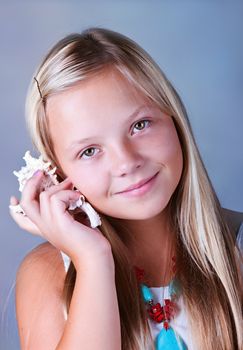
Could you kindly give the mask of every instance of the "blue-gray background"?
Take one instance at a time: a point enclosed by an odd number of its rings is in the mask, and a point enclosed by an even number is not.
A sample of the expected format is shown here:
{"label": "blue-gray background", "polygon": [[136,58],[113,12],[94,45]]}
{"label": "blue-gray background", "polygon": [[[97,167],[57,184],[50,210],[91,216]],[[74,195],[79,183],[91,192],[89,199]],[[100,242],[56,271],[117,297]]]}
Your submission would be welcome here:
{"label": "blue-gray background", "polygon": [[197,142],[210,177],[221,202],[222,206],[238,211],[243,211],[243,69],[243,1],[205,1],[201,0],[190,1],[174,0],[148,1],[104,1],[100,0],[78,1],[7,1],[0,1],[0,80],[1,117],[0,121],[1,183],[0,219],[1,226],[0,237],[0,311],[1,315],[0,342],[0,350],[19,350],[17,329],[14,306],[14,284],[17,267],[27,252],[42,241],[18,228],[8,213],[9,197],[13,194],[18,195],[17,178],[11,173],[14,169],[18,170],[25,164],[22,158],[26,150],[33,149],[24,124],[24,104],[27,86],[34,69],[48,49],[59,39],[70,32],[79,31],[89,26],[103,26],[120,32],[131,37],[147,50],[158,63],[178,90],[187,108]]}

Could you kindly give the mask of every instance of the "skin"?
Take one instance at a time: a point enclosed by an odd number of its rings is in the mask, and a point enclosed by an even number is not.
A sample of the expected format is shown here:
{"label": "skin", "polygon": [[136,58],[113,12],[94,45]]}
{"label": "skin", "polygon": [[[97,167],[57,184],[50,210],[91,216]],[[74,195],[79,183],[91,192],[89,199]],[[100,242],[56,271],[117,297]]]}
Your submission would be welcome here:
{"label": "skin", "polygon": [[[174,236],[169,227],[167,211],[167,205],[180,180],[183,166],[182,152],[178,136],[171,116],[167,115],[137,91],[115,70],[107,70],[94,77],[50,98],[47,105],[47,114],[49,119],[51,135],[57,157],[62,168],[73,184],[97,210],[121,221],[125,224],[130,233],[123,232],[130,244],[130,250],[135,263],[139,266],[143,266],[151,277],[153,285],[166,282],[166,263],[173,247]],[[158,173],[151,190],[139,197],[129,198],[116,193],[124,190],[129,186]],[[139,106],[144,106],[138,115],[128,119]],[[92,139],[81,144],[76,143],[73,147],[74,141],[91,137]]]}

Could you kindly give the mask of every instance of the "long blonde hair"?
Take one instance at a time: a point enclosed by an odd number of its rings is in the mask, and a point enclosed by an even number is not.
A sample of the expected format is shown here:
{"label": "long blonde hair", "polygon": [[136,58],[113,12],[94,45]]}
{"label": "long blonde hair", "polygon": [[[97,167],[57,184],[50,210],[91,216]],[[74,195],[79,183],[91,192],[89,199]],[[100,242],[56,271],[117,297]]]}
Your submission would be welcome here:
{"label": "long blonde hair", "polygon": [[[107,67],[118,70],[138,91],[158,105],[161,110],[172,116],[180,141],[183,154],[183,172],[179,183],[169,202],[170,216],[177,235],[177,252],[180,268],[177,276],[181,284],[184,304],[188,315],[189,325],[195,347],[199,350],[212,348],[217,349],[242,349],[243,345],[242,296],[243,292],[242,281],[237,261],[241,259],[240,251],[236,247],[221,207],[197,148],[185,109],[178,95],[164,74],[148,53],[132,40],[116,32],[102,28],[88,28],[80,34],[76,33],[67,36],[61,40],[51,49],[34,74],[38,82],[32,79],[27,95],[26,106],[26,120],[33,144],[44,157],[58,167],[60,178],[65,177],[55,153],[49,132],[47,116],[45,112],[46,103],[49,97],[67,89],[97,74]],[[145,309],[132,268],[129,264],[128,250],[119,236],[119,229],[115,220],[103,214],[101,231],[111,243],[116,269],[116,282],[121,323],[122,341],[122,349],[126,350],[145,349],[153,349],[153,343],[146,318]],[[76,272],[72,262],[66,276],[63,294],[68,312],[75,282]]]}

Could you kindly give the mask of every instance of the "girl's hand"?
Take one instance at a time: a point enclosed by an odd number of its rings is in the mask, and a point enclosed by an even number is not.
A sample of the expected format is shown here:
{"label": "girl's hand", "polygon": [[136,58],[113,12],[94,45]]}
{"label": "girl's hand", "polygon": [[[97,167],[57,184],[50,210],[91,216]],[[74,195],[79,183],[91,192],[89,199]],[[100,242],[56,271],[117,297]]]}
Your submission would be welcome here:
{"label": "girl's hand", "polygon": [[[20,228],[33,234],[41,236],[41,232],[40,232],[38,227],[30,220],[30,218],[19,213],[17,213],[10,209],[9,211],[11,216],[16,223],[17,223]],[[11,195],[10,201],[10,205],[17,205],[19,204],[19,200],[16,197],[12,196]]]}
{"label": "girl's hand", "polygon": [[[75,264],[75,260],[85,259],[85,257],[93,257],[97,254],[111,251],[110,244],[97,228],[93,229],[75,220],[67,209],[72,201],[78,200],[80,193],[71,189],[72,184],[68,178],[59,184],[50,187],[44,191],[40,192],[40,185],[44,175],[42,171],[27,181],[23,189],[20,204],[27,216],[21,214],[11,213],[11,215],[20,227],[36,235],[39,235],[50,242],[54,246],[68,255]],[[18,204],[16,199],[12,198],[11,204]]]}

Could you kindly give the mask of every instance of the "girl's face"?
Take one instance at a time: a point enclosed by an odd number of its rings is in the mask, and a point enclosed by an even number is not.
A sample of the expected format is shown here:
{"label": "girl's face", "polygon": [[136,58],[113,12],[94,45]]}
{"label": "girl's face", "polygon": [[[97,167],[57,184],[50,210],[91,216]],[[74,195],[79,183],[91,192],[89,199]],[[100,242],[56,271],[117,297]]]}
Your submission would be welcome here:
{"label": "girl's face", "polygon": [[[180,179],[183,165],[182,151],[178,137],[172,118],[164,113],[149,100],[140,94],[115,70],[107,70],[102,73],[66,91],[51,97],[47,105],[47,112],[50,123],[50,131],[57,157],[64,172],[71,180],[73,184],[97,210],[112,217],[123,219],[146,219],[151,218],[160,213],[167,205]],[[137,187],[141,187],[128,192],[127,188],[133,186]],[[140,186],[145,182],[152,178],[147,184]]]}

